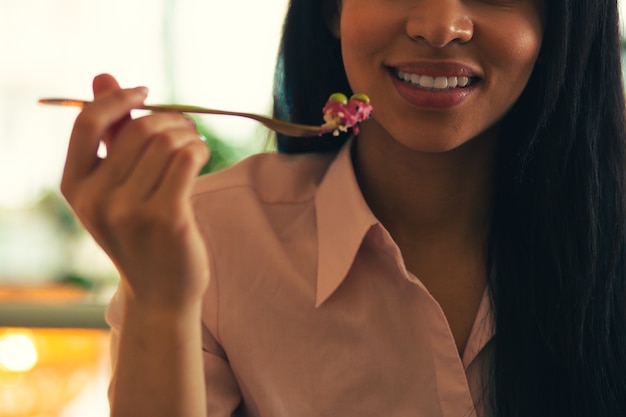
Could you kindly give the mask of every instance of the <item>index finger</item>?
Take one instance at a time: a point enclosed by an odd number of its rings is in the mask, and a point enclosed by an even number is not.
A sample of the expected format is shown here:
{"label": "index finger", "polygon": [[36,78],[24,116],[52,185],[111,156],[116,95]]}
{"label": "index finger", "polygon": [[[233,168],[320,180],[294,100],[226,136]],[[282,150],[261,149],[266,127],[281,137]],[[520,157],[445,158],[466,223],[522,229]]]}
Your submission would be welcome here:
{"label": "index finger", "polygon": [[131,89],[121,89],[102,96],[85,106],[76,119],[70,138],[65,166],[63,174],[62,185],[65,189],[88,175],[92,171],[98,160],[97,152],[101,139],[114,124],[124,118],[135,107],[143,103],[147,95],[147,90],[144,86]]}

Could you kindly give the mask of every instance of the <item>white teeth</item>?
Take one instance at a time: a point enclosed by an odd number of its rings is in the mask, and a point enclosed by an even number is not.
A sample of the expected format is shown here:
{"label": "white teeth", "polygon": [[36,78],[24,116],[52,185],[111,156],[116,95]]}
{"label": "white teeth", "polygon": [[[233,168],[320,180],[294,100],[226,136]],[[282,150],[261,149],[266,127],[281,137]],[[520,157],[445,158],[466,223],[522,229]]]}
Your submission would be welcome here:
{"label": "white teeth", "polygon": [[458,86],[460,87],[464,87],[468,85],[469,83],[469,78],[467,77],[458,77]]}
{"label": "white teeth", "polygon": [[421,75],[423,76],[420,76],[420,80],[419,85],[425,88],[433,88],[434,86],[434,77],[425,75]]}
{"label": "white teeth", "polygon": [[434,88],[437,89],[446,89],[448,86],[448,81],[447,77],[436,77],[434,80]]}
{"label": "white teeth", "polygon": [[457,76],[452,76],[448,77],[440,76],[435,77],[427,75],[412,74],[397,70],[396,73],[399,79],[419,87],[430,89],[441,90],[450,89],[459,87],[460,88],[468,86],[471,78],[463,76],[455,77]]}

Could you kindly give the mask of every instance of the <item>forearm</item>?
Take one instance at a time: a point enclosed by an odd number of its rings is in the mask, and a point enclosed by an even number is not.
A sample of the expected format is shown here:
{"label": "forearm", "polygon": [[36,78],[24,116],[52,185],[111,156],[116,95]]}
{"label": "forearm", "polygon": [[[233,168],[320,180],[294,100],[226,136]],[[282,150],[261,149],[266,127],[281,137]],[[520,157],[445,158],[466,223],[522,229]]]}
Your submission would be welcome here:
{"label": "forearm", "polygon": [[205,389],[203,369],[200,309],[200,304],[189,306],[178,312],[151,309],[137,306],[131,302],[126,304],[123,322],[121,329],[111,396],[111,413],[113,417],[171,416],[182,417],[201,417],[206,415]]}

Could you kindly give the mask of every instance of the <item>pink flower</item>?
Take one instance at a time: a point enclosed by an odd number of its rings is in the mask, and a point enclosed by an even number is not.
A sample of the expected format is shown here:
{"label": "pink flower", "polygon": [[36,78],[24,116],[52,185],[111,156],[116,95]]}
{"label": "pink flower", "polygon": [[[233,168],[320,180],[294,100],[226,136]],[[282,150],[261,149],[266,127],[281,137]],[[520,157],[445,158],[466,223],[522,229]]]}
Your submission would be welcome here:
{"label": "pink flower", "polygon": [[334,93],[329,99],[323,108],[324,118],[325,122],[324,126],[334,128],[333,135],[337,136],[341,132],[347,132],[348,128],[353,128],[354,134],[358,134],[359,130],[358,126],[359,122],[369,119],[371,117],[372,107],[367,96],[363,94],[355,94],[348,100],[342,93]]}

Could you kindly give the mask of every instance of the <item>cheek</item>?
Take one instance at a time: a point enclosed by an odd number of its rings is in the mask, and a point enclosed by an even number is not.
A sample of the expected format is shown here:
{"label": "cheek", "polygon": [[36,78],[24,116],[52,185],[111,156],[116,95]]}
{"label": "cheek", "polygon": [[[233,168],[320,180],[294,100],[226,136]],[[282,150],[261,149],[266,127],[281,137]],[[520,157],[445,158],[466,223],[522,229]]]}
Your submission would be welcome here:
{"label": "cheek", "polygon": [[522,35],[517,37],[516,42],[511,44],[509,54],[512,62],[518,64],[521,68],[532,69],[539,53],[542,41],[541,32],[530,31]]}
{"label": "cheek", "polygon": [[533,71],[542,44],[543,34],[543,28],[539,20],[529,19],[509,19],[499,25],[491,26],[487,25],[483,26],[480,46],[482,60],[481,64],[485,70],[486,83],[483,91],[489,99],[477,101],[482,110],[474,114],[483,116],[476,117],[475,122],[480,124],[475,126],[481,130],[486,126],[494,125],[512,108],[523,92]]}
{"label": "cheek", "polygon": [[494,32],[495,36],[491,37],[489,57],[490,63],[486,68],[491,68],[493,81],[503,92],[508,91],[508,98],[502,99],[515,101],[524,89],[533,70],[541,47],[543,32],[540,23],[528,22],[521,23],[505,25],[507,31]]}
{"label": "cheek", "polygon": [[385,2],[364,0],[358,0],[356,1],[345,1],[342,10],[340,22],[340,36],[342,44],[342,48],[351,56],[357,56],[363,54],[371,54],[376,51],[388,46],[397,34],[398,30],[398,19],[394,12],[385,7],[381,7]]}

